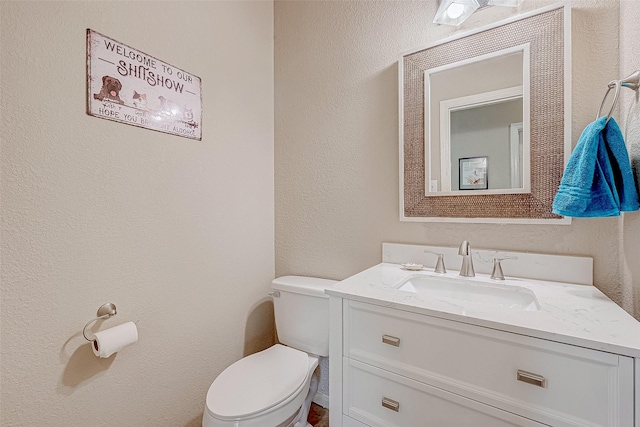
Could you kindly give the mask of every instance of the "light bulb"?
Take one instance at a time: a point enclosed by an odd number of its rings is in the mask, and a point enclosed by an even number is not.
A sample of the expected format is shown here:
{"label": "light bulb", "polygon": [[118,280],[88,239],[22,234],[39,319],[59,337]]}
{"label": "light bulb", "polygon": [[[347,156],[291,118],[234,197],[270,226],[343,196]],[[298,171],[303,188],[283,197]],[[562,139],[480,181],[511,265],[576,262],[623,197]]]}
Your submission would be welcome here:
{"label": "light bulb", "polygon": [[458,3],[453,3],[448,7],[447,11],[447,15],[452,19],[456,19],[462,15],[464,11],[464,6]]}

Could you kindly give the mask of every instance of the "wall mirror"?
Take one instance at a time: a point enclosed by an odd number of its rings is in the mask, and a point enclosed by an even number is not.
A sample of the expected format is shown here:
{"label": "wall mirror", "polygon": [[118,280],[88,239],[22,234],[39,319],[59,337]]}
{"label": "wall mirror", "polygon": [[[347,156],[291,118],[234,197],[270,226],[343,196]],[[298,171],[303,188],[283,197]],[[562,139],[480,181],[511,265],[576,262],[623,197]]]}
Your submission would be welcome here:
{"label": "wall mirror", "polygon": [[530,192],[529,147],[529,43],[424,71],[426,133],[425,137],[425,195],[432,196],[452,194],[492,194],[525,193]]}
{"label": "wall mirror", "polygon": [[406,221],[485,222],[514,223],[569,223],[570,219],[551,213],[551,205],[571,149],[570,130],[570,6],[560,5],[541,9],[440,41],[426,48],[404,54],[399,63],[400,95],[400,218]]}

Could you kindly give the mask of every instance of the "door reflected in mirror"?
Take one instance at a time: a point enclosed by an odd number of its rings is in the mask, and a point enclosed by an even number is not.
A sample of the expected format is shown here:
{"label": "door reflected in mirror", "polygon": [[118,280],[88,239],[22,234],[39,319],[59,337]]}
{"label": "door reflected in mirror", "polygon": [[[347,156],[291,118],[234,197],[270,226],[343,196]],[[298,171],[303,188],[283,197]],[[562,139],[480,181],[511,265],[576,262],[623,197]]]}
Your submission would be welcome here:
{"label": "door reflected in mirror", "polygon": [[[529,65],[529,45],[525,44],[424,71],[425,95],[425,121],[428,125],[425,135],[425,165],[427,165],[425,185],[425,196],[476,194],[513,194],[530,192]],[[465,172],[462,167],[471,165],[463,159],[474,159],[483,158],[485,166],[482,186],[460,181]]]}

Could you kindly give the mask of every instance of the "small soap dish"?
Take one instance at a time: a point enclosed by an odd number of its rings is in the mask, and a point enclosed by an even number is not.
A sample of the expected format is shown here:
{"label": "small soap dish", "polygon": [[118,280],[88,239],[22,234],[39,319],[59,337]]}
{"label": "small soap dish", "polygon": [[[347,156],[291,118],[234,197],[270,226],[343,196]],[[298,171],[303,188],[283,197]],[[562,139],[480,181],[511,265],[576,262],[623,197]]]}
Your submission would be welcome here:
{"label": "small soap dish", "polygon": [[402,268],[406,270],[415,271],[419,271],[424,269],[424,265],[423,264],[407,263],[403,263],[405,264],[401,264]]}

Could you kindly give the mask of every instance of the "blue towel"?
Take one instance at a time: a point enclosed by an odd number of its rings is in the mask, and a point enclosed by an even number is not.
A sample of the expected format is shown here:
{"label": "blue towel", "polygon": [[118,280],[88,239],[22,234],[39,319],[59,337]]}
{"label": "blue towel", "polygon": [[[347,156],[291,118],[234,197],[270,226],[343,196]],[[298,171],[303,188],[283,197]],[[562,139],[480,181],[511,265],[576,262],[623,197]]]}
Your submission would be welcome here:
{"label": "blue towel", "polygon": [[587,126],[584,130],[569,160],[553,203],[552,212],[560,215],[574,217],[595,217],[618,216],[621,211],[634,211],[639,209],[638,193],[624,140],[618,125],[612,117],[607,123],[606,117],[601,117]]}

